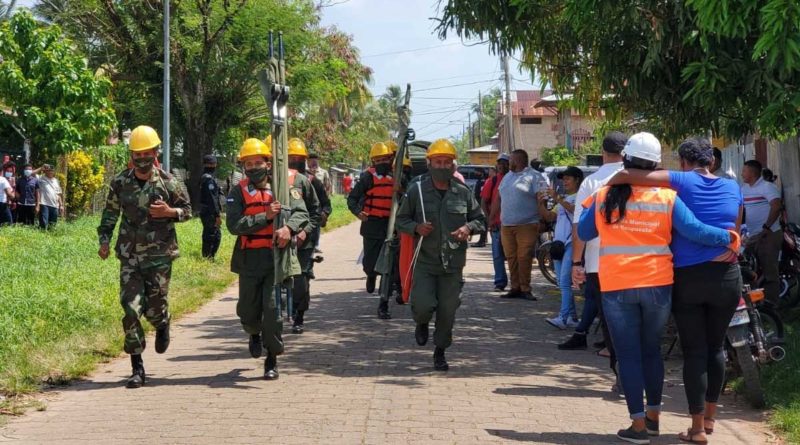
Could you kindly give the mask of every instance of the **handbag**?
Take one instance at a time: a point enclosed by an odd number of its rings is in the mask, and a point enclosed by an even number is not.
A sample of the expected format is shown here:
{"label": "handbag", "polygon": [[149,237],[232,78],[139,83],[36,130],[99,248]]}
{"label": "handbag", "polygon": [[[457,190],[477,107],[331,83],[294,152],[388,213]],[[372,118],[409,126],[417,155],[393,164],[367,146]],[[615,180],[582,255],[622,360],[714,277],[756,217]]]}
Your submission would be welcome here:
{"label": "handbag", "polygon": [[550,245],[550,256],[552,260],[558,260],[558,261],[562,260],[565,254],[566,247],[564,242],[560,241],[552,241]]}

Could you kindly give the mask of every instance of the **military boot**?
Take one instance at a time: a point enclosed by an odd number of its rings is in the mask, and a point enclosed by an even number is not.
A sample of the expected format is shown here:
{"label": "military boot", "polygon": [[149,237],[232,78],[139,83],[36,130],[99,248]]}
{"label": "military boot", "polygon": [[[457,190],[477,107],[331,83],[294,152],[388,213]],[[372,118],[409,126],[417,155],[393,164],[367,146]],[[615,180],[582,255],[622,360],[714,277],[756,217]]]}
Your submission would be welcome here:
{"label": "military boot", "polygon": [[381,301],[379,305],[378,312],[378,318],[384,320],[391,319],[391,314],[390,316],[388,305],[388,301]]}
{"label": "military boot", "polygon": [[264,378],[267,380],[275,380],[279,378],[279,374],[277,368],[277,356],[269,352],[265,361],[265,367]]}
{"label": "military boot", "polygon": [[304,311],[297,311],[293,319],[292,333],[297,334],[302,334],[304,331]]}
{"label": "military boot", "polygon": [[167,323],[163,325],[156,330],[155,347],[156,352],[160,354],[166,352],[169,346],[170,342],[170,324],[168,320]]}
{"label": "military boot", "polygon": [[415,331],[415,338],[418,345],[423,346],[428,342],[429,334],[429,324],[425,323],[417,323]]}
{"label": "military boot", "polygon": [[371,274],[367,276],[366,289],[367,293],[371,294],[374,293],[376,285],[377,278],[377,274]]}
{"label": "military boot", "polygon": [[260,358],[262,354],[262,345],[261,338],[259,334],[251,334],[249,341],[249,352],[253,358]]}
{"label": "military boot", "polygon": [[446,360],[445,356],[445,352],[444,348],[436,347],[434,353],[434,369],[438,371],[449,371],[449,366]]}
{"label": "military boot", "polygon": [[145,383],[146,379],[145,371],[141,354],[132,354],[131,356],[132,374],[129,378],[126,383],[126,387],[133,389],[142,387]]}

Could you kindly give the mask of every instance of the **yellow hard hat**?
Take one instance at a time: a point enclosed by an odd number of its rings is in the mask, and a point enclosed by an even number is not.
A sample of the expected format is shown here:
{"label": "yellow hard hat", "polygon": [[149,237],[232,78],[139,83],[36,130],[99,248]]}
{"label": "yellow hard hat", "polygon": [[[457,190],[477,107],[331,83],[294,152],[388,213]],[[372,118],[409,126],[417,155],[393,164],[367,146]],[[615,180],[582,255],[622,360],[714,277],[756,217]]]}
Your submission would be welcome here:
{"label": "yellow hard hat", "polygon": [[447,139],[438,139],[431,144],[428,148],[426,158],[430,159],[431,157],[436,156],[448,156],[454,159],[457,158],[456,149],[453,143]]}
{"label": "yellow hard hat", "polygon": [[304,143],[301,139],[297,138],[291,138],[288,142],[288,156],[297,156],[308,157],[308,153],[306,147]]}
{"label": "yellow hard hat", "polygon": [[129,148],[131,152],[138,152],[150,150],[157,147],[162,143],[156,131],[151,127],[142,125],[137,127],[131,132]]}
{"label": "yellow hard hat", "polygon": [[404,157],[403,160],[403,166],[406,167],[412,167],[412,163],[410,159],[408,157]]}
{"label": "yellow hard hat", "polygon": [[398,147],[395,141],[391,140],[388,140],[383,143],[388,147],[392,154],[396,153],[398,151]]}
{"label": "yellow hard hat", "polygon": [[272,157],[271,147],[266,144],[262,141],[258,139],[254,138],[248,138],[243,144],[240,149],[238,158],[240,161],[244,158],[250,156],[254,156],[258,155],[270,158]]}
{"label": "yellow hard hat", "polygon": [[271,152],[272,144],[272,137],[273,136],[269,135],[264,139],[264,142],[269,148]]}
{"label": "yellow hard hat", "polygon": [[370,154],[370,159],[373,159],[384,156],[391,155],[392,153],[385,143],[381,142],[377,142],[371,147]]}

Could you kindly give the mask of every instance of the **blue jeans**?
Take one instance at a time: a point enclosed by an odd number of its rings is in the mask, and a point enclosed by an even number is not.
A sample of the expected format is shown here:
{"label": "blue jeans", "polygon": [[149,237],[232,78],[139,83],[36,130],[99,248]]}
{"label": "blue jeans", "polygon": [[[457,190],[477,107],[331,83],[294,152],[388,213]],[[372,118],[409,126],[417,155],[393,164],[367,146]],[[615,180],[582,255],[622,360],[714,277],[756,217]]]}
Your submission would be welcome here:
{"label": "blue jeans", "polygon": [[664,367],[661,352],[661,337],[671,309],[672,285],[607,292],[603,292],[602,303],[606,321],[611,335],[619,365],[619,371],[629,413],[632,419],[645,418],[645,408],[642,398],[642,391],[646,394],[647,404],[646,409],[650,411],[660,411],[661,406],[664,376]]}
{"label": "blue jeans", "polygon": [[39,219],[40,227],[43,229],[47,229],[53,227],[57,223],[58,217],[58,208],[44,205],[41,205],[40,208]]}
{"label": "blue jeans", "polygon": [[508,285],[508,276],[506,270],[506,265],[505,258],[500,237],[500,229],[491,230],[492,253],[494,272],[494,286],[504,288]]}
{"label": "blue jeans", "polygon": [[565,246],[564,260],[553,260],[554,266],[559,288],[561,292],[561,305],[559,315],[562,321],[566,323],[570,319],[577,319],[576,308],[573,294],[571,272],[572,271],[571,262],[573,249],[571,242]]}

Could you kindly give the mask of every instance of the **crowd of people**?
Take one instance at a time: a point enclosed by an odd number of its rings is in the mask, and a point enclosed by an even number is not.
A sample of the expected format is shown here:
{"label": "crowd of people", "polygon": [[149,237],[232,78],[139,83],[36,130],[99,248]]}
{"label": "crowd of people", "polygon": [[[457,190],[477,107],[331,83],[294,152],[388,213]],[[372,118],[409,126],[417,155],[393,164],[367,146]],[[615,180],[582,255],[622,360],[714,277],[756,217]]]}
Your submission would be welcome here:
{"label": "crowd of people", "polygon": [[6,225],[16,223],[31,226],[37,225],[43,229],[52,228],[65,213],[65,208],[62,188],[51,165],[45,164],[35,169],[31,163],[23,164],[22,175],[16,176],[17,166],[13,161],[6,161],[2,167],[3,174],[0,178],[0,225]]}

